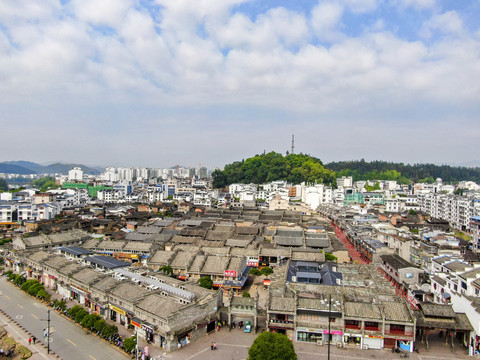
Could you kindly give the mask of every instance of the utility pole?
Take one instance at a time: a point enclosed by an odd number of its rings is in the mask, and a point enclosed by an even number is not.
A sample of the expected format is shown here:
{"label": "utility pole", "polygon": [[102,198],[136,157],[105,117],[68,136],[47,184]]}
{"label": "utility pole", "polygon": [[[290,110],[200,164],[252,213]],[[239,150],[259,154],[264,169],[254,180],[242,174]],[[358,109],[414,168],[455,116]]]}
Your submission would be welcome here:
{"label": "utility pole", "polygon": [[41,319],[41,321],[47,321],[47,354],[49,354],[50,346],[50,314],[50,310],[47,310],[47,319]]}
{"label": "utility pole", "polygon": [[135,360],[139,359],[138,358],[138,329],[136,329],[136,341],[135,354],[136,352],[135,356]]}
{"label": "utility pole", "polygon": [[330,360],[330,352],[331,334],[330,318],[331,314],[331,295],[329,295],[329,304],[328,321],[328,355],[327,359]]}
{"label": "utility pole", "polygon": [[294,154],[294,134],[292,134],[292,141],[291,150],[291,154]]}

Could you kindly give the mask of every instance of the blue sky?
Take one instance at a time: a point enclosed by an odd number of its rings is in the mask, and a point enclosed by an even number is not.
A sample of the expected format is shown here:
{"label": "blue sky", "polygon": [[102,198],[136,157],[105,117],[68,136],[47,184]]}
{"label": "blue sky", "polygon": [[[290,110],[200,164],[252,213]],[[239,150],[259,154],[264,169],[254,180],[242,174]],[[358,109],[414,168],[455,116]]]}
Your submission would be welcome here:
{"label": "blue sky", "polygon": [[185,0],[20,0],[16,1],[0,0],[0,122],[2,134],[0,161],[27,160],[44,163],[58,160],[96,165],[164,167],[179,164],[196,167],[200,162],[212,168],[265,151],[284,152],[289,149],[292,132],[296,139],[296,151],[311,154],[325,161],[360,159],[411,162],[462,163],[478,159],[480,128],[480,0],[451,1],[433,0],[334,0],[323,1]]}

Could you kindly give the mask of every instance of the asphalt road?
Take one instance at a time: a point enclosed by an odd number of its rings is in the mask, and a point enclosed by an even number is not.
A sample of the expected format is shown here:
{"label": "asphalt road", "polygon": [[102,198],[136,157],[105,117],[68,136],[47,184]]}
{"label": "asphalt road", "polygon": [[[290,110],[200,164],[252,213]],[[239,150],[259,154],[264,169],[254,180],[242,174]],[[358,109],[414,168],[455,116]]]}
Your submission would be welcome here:
{"label": "asphalt road", "polygon": [[[122,359],[130,359],[117,350],[94,335],[87,334],[85,330],[68,320],[64,318],[52,310],[50,313],[50,324],[52,336],[50,343],[50,348],[63,359],[68,360],[99,360]],[[21,325],[39,339],[46,343],[46,339],[43,338],[43,329],[47,328],[47,321],[42,321],[42,319],[47,319],[47,312],[50,308],[34,299],[15,286],[7,283],[8,281],[4,276],[0,276],[0,308],[14,319]]]}

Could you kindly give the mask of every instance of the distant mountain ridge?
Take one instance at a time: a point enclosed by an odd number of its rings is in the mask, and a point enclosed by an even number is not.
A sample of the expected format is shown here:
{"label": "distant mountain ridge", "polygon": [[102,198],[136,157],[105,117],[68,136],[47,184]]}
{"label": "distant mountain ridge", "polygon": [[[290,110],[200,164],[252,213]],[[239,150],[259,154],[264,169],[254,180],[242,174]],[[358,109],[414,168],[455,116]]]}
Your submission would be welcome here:
{"label": "distant mountain ridge", "polygon": [[17,174],[25,175],[28,174],[62,174],[67,175],[69,170],[75,167],[79,167],[83,170],[85,174],[96,175],[100,173],[100,171],[94,168],[89,167],[81,164],[67,163],[56,163],[45,166],[33,162],[25,161],[7,161],[0,163],[0,173]]}

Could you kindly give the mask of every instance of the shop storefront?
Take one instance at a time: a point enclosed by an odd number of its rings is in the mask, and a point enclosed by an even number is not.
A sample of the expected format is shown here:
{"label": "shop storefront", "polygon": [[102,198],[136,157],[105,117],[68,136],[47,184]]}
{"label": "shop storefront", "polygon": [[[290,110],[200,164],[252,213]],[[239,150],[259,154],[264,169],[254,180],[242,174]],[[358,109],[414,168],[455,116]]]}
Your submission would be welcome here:
{"label": "shop storefront", "polygon": [[90,304],[88,298],[89,293],[77,287],[71,285],[70,287],[71,289],[71,293],[70,297],[76,300],[81,304],[86,306],[90,306]]}
{"label": "shop storefront", "polygon": [[105,316],[105,307],[102,306],[98,304],[93,304],[92,302],[92,309],[94,312],[94,313],[103,317]]}
{"label": "shop storefront", "polygon": [[339,330],[330,330],[330,334],[328,330],[324,330],[323,332],[324,336],[324,342],[327,343],[328,343],[329,340],[332,345],[343,344],[343,338],[342,340],[343,334],[343,332]]}
{"label": "shop storefront", "polygon": [[363,347],[366,349],[382,349],[383,347],[383,338],[382,336],[372,335],[365,335],[363,341]]}
{"label": "shop storefront", "polygon": [[412,352],[413,350],[413,341],[409,340],[399,340],[397,341],[398,347],[402,350]]}
{"label": "shop storefront", "polygon": [[154,343],[154,330],[153,325],[147,322],[142,322],[141,327],[142,330],[145,331],[145,337],[144,337],[147,342]]}
{"label": "shop storefront", "polygon": [[298,327],[296,333],[296,341],[303,342],[307,342],[316,343],[320,341],[323,341],[323,330],[313,329],[302,328]]}
{"label": "shop storefront", "polygon": [[178,345],[177,343],[178,348],[185,346],[190,343],[190,332],[186,333],[185,333],[178,336]]}
{"label": "shop storefront", "polygon": [[348,346],[350,346],[361,347],[362,343],[362,335],[360,334],[350,334],[344,333],[343,340],[344,338],[344,344]]}
{"label": "shop storefront", "polygon": [[125,325],[126,319],[126,311],[118,307],[113,305],[109,305],[110,313],[110,319],[119,323],[122,325]]}

